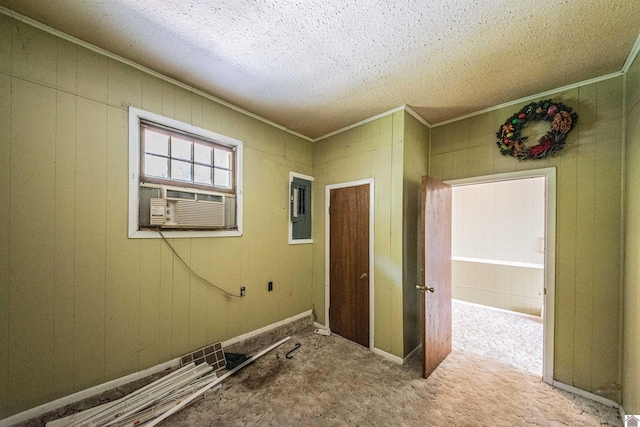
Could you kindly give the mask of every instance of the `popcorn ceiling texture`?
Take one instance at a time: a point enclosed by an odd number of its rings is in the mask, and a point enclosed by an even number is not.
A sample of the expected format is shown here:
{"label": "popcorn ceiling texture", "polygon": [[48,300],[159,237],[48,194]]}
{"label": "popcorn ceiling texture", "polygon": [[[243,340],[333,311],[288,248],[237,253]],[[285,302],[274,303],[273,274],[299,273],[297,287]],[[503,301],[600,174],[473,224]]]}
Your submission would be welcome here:
{"label": "popcorn ceiling texture", "polygon": [[430,123],[435,123],[502,103],[621,70],[639,33],[640,7],[636,1],[621,0],[459,1],[455,3],[448,0],[413,1],[325,0],[321,1],[281,0],[267,2],[190,0],[99,0],[79,2],[47,0],[45,8],[40,0],[0,0],[0,4],[52,27],[155,70],[310,137],[317,137],[407,103]]}

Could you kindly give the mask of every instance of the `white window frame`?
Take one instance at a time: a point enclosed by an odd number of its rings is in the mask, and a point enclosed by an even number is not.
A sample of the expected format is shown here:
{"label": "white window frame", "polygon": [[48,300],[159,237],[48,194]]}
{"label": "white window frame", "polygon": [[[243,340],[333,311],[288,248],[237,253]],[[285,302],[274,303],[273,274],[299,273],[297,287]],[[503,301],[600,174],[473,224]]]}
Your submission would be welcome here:
{"label": "white window frame", "polygon": [[226,237],[237,236],[242,236],[243,231],[243,142],[239,140],[204,129],[170,118],[133,107],[129,107],[129,209],[128,238],[160,238],[159,232],[151,230],[139,230],[139,215],[140,160],[140,120],[154,123],[215,141],[223,145],[235,148],[236,216],[237,230],[163,230],[163,234],[168,238]]}

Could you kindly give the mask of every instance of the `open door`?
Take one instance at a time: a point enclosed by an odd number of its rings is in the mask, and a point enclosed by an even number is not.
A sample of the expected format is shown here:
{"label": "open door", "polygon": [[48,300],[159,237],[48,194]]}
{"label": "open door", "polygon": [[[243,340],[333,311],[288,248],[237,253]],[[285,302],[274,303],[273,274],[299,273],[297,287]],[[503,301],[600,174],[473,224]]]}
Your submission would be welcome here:
{"label": "open door", "polygon": [[417,286],[421,295],[421,306],[423,331],[422,338],[423,360],[423,377],[427,378],[447,356],[451,351],[452,346],[451,263],[451,229],[452,195],[451,186],[430,177],[424,176],[422,182],[422,193],[421,214],[422,232],[420,237],[421,259],[421,285]]}

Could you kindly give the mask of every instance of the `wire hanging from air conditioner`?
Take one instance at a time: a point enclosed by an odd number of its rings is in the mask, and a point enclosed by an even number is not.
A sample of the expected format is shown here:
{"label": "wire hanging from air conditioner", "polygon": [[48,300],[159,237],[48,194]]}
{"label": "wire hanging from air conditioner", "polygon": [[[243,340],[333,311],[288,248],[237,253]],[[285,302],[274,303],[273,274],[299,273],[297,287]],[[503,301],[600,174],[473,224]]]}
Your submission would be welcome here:
{"label": "wire hanging from air conditioner", "polygon": [[191,273],[203,282],[208,285],[213,287],[223,293],[229,298],[242,298],[242,296],[233,294],[223,289],[204,278],[194,271],[182,258],[168,241],[163,234],[159,228],[156,228],[156,230],[160,235],[163,241],[168,245],[172,252],[182,263]]}

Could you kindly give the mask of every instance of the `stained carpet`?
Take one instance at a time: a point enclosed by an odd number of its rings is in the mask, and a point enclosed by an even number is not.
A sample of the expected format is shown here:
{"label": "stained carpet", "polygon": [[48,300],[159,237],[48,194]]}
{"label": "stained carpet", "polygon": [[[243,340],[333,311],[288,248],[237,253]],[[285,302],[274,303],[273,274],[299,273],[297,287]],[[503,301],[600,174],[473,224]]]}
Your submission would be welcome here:
{"label": "stained carpet", "polygon": [[[221,388],[167,419],[161,426],[517,426],[621,426],[617,409],[554,388],[542,382],[542,324],[539,319],[453,302],[453,351],[427,380],[421,378],[420,354],[404,366],[391,362],[361,346],[335,335],[319,338],[305,319],[231,347],[227,351],[254,354],[288,335],[292,339],[223,382]],[[26,426],[42,426],[46,422],[123,395],[155,378],[148,378],[55,411],[22,424]],[[297,343],[302,344],[290,360],[284,357]]]}
{"label": "stained carpet", "polygon": [[[210,394],[201,401],[173,416],[162,425],[189,426],[355,426],[621,426],[617,410],[552,387],[542,382],[542,323],[531,318],[453,302],[453,351],[428,380],[422,379],[418,359],[404,366],[390,362],[362,347],[338,336],[320,338],[319,347],[315,348],[318,338],[310,328],[294,335],[290,341],[223,383],[222,390]],[[297,343],[302,344],[290,360],[284,356]]]}

